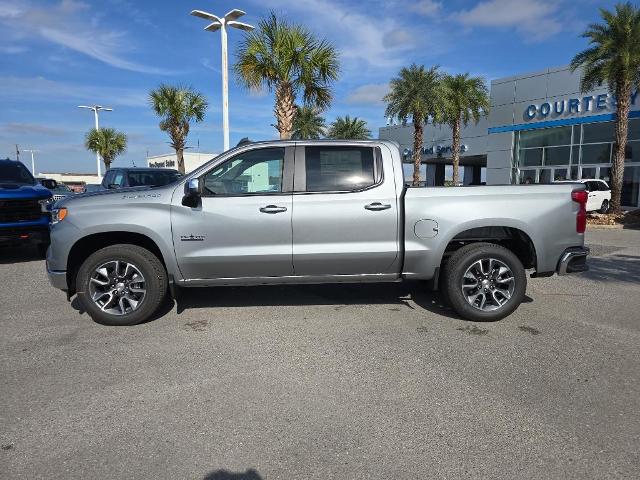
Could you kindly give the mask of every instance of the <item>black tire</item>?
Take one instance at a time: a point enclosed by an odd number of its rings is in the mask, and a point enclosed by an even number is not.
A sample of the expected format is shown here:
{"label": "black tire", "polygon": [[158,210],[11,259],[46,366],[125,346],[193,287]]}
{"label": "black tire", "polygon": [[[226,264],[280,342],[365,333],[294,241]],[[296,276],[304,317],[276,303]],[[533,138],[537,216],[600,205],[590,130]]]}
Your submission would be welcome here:
{"label": "black tire", "polygon": [[[166,296],[168,283],[165,269],[162,263],[153,253],[146,249],[135,245],[127,244],[119,244],[103,248],[95,252],[86,259],[78,270],[76,278],[76,285],[78,298],[83,308],[97,323],[114,326],[136,325],[149,319],[157,310]],[[135,310],[121,315],[117,315],[102,311],[90,297],[89,290],[89,284],[91,276],[95,270],[102,264],[113,260],[117,260],[133,264],[139,269],[145,280],[146,293]]]}
{"label": "black tire", "polygon": [[[525,270],[521,262],[513,252],[499,245],[488,243],[476,243],[465,246],[453,253],[443,271],[444,276],[442,285],[446,293],[446,297],[451,307],[462,317],[468,320],[482,322],[497,321],[513,313],[524,299],[527,282]],[[479,260],[489,258],[498,260],[506,265],[512,272],[514,281],[513,292],[508,300],[502,305],[491,311],[482,310],[471,305],[462,291],[463,278],[468,268]]]}
{"label": "black tire", "polygon": [[[440,298],[444,306],[452,307],[452,305],[448,293],[447,289],[446,280],[450,274],[449,273],[451,262],[449,261],[451,258],[450,256],[441,266],[441,270],[439,276],[438,289],[440,296]],[[487,243],[476,243],[467,244],[464,248],[466,248],[469,250],[480,247],[483,247]]]}
{"label": "black tire", "polygon": [[599,213],[604,214],[608,213],[610,207],[610,203],[607,199],[603,200]]}

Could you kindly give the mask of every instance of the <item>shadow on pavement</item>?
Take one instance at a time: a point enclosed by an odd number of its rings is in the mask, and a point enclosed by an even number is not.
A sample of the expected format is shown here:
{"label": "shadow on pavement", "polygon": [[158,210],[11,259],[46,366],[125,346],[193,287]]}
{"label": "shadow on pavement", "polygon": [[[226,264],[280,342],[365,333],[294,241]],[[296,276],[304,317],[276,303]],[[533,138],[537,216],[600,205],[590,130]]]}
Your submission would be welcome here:
{"label": "shadow on pavement", "polygon": [[629,255],[620,254],[603,257],[592,257],[588,259],[589,271],[579,274],[583,277],[590,280],[601,282],[615,282],[636,284],[640,284],[640,257]]}
{"label": "shadow on pavement", "polygon": [[206,475],[203,480],[263,480],[263,477],[259,475],[257,471],[253,469],[249,469],[244,472],[240,472],[238,473],[225,470],[219,470],[213,471]]}
{"label": "shadow on pavement", "polygon": [[[458,320],[465,320],[449,307],[444,305],[441,294],[430,290],[425,282],[407,282],[408,283],[376,284],[344,284],[257,286],[235,287],[209,287],[177,288],[177,298],[175,302],[168,298],[151,318],[143,323],[149,323],[162,317],[171,311],[175,304],[177,314],[182,314],[191,309],[225,307],[299,306],[308,306],[331,305],[335,306],[384,304],[414,310],[415,306],[438,315]],[[76,295],[70,305],[81,314],[85,313]],[[523,303],[534,302],[529,296],[525,296]]]}
{"label": "shadow on pavement", "polygon": [[372,284],[287,285],[273,286],[220,287],[185,288],[179,289],[177,303],[177,313],[181,314],[186,310],[196,308],[276,306],[325,305],[353,305],[386,304],[415,309],[411,301],[421,308],[450,318],[461,319],[454,311],[443,305],[440,294],[432,291],[422,282],[410,282],[412,283]]}
{"label": "shadow on pavement", "polygon": [[24,246],[22,247],[4,247],[0,248],[0,264],[8,264],[28,262],[44,260],[44,256],[39,253],[37,248],[32,246]]}

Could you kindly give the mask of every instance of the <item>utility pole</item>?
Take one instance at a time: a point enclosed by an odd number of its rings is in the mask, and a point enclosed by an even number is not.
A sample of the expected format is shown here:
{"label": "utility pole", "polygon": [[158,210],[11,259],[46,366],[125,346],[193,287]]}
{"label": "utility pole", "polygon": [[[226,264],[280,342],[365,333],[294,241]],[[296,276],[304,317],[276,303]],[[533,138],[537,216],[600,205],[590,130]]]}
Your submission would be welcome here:
{"label": "utility pole", "polygon": [[222,53],[222,87],[223,109],[223,137],[224,151],[229,150],[229,143],[228,82],[228,64],[227,41],[227,33],[226,28],[227,26],[247,31],[251,31],[255,28],[248,24],[235,21],[246,13],[243,10],[233,9],[222,18],[207,12],[199,10],[193,10],[190,14],[213,22],[203,29],[203,30],[214,32],[221,29]]}
{"label": "utility pole", "polygon": [[16,161],[20,161],[20,153],[18,144],[15,144],[16,152]]}
{"label": "utility pole", "polygon": [[34,153],[39,152],[39,150],[29,149],[24,149],[25,152],[30,152],[31,156],[31,160],[32,174],[35,178],[35,168]]}

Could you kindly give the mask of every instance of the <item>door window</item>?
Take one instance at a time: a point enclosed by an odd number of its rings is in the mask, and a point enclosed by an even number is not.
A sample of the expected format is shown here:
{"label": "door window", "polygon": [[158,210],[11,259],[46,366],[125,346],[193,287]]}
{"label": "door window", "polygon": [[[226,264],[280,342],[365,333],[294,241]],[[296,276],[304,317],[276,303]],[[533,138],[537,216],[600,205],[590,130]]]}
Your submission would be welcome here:
{"label": "door window", "polygon": [[282,192],[282,183],[285,148],[264,148],[243,152],[228,160],[207,173],[203,178],[204,196],[217,195],[233,195],[278,193]]}
{"label": "door window", "polygon": [[381,180],[381,165],[376,165],[374,158],[374,148],[368,147],[313,146],[305,148],[306,192],[357,191],[376,184]]}
{"label": "door window", "polygon": [[124,185],[124,183],[125,177],[123,172],[120,171],[116,173],[112,182],[114,184],[120,186],[118,187],[123,187]]}

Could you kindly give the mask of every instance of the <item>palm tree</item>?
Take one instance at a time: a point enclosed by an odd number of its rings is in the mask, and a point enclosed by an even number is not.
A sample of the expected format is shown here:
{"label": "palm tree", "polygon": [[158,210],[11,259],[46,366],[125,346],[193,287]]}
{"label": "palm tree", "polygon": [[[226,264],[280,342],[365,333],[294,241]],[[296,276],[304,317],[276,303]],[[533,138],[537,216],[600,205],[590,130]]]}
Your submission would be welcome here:
{"label": "palm tree", "polygon": [[176,152],[179,173],[185,173],[184,158],[184,150],[190,126],[190,121],[201,122],[204,118],[208,104],[204,95],[194,90],[190,87],[180,86],[173,86],[162,84],[156,89],[151,91],[149,95],[150,104],[155,114],[162,119],[159,124],[160,129],[167,132],[171,140],[170,145]]}
{"label": "palm tree", "polygon": [[127,138],[125,134],[112,128],[102,128],[98,129],[92,129],[85,134],[85,146],[90,152],[97,153],[102,158],[106,169],[109,169],[111,164],[117,156],[125,152],[127,147]]}
{"label": "palm tree", "polygon": [[330,125],[327,136],[328,138],[337,139],[371,139],[371,132],[367,127],[367,122],[355,116],[352,120],[348,114],[344,117],[337,117],[335,121]]}
{"label": "palm tree", "polygon": [[318,139],[325,134],[326,124],[324,117],[321,116],[317,108],[309,106],[304,106],[300,107],[297,107],[293,126],[292,139]]}
{"label": "palm tree", "polygon": [[440,99],[442,103],[440,117],[437,121],[448,124],[452,130],[452,143],[453,185],[457,185],[459,180],[460,139],[462,126],[466,127],[472,120],[476,125],[482,116],[487,114],[490,107],[489,92],[483,79],[479,77],[471,77],[468,73],[455,75],[445,75],[442,80],[442,90]]}
{"label": "palm tree", "polygon": [[259,22],[259,28],[247,34],[237,53],[238,61],[234,67],[237,78],[246,88],[255,89],[265,87],[270,91],[275,91],[275,103],[274,112],[277,120],[276,127],[282,140],[291,138],[296,110],[296,96],[301,93],[305,104],[317,107],[322,110],[328,107],[332,98],[330,83],[337,79],[339,70],[337,53],[334,47],[325,40],[319,40],[304,27],[276,18],[275,13],[271,14]]}
{"label": "palm tree", "polygon": [[592,23],[581,36],[589,39],[590,47],[576,55],[571,62],[572,72],[582,66],[581,91],[586,92],[604,83],[608,84],[609,91],[617,98],[617,113],[615,121],[615,142],[611,176],[611,210],[616,213],[620,211],[621,196],[628,129],[628,118],[630,107],[630,98],[633,87],[640,87],[640,10],[630,3],[629,2],[617,4],[614,12],[601,8],[600,14],[605,23]]}
{"label": "palm tree", "polygon": [[403,67],[396,78],[392,79],[390,83],[390,91],[383,99],[387,104],[384,116],[391,117],[396,117],[405,125],[410,117],[414,127],[413,160],[414,165],[413,186],[419,185],[421,155],[423,146],[424,126],[429,117],[437,116],[440,111],[439,95],[441,75],[437,65],[427,69],[421,65],[412,64],[409,68]]}

